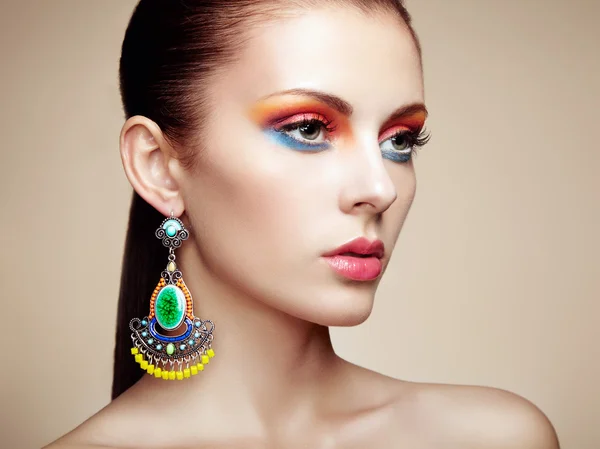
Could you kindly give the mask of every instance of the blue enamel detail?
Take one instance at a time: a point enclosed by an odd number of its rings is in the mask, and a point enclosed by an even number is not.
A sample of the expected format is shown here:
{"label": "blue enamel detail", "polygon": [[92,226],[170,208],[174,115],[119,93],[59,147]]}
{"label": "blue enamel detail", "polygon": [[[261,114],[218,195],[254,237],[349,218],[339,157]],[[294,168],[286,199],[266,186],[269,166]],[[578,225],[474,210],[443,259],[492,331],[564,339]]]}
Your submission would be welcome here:
{"label": "blue enamel detail", "polygon": [[156,317],[154,317],[150,323],[149,330],[151,335],[157,339],[168,342],[178,342],[182,341],[186,339],[190,336],[193,329],[193,325],[191,321],[186,317],[185,321],[187,328],[186,332],[178,336],[173,337],[169,337],[162,335],[155,330],[155,327],[157,323]]}

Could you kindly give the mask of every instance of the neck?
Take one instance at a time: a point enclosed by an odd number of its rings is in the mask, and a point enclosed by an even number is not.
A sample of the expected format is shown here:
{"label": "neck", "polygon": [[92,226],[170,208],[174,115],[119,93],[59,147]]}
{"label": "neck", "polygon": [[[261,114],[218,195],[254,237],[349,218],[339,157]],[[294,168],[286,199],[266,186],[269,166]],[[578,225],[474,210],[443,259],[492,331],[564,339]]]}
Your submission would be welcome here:
{"label": "neck", "polygon": [[192,402],[207,401],[214,396],[210,403],[216,404],[229,414],[242,413],[248,418],[250,414],[263,423],[276,419],[286,410],[297,409],[300,402],[306,404],[308,398],[318,398],[335,376],[332,375],[340,360],[334,353],[328,327],[322,326],[299,319],[267,305],[258,298],[250,298],[223,282],[207,269],[190,243],[178,252],[177,262],[194,301],[194,314],[203,320],[209,319],[215,323],[214,341],[212,346],[216,354],[204,371],[189,379],[165,385],[165,381],[144,376],[144,387],[156,389],[158,396],[163,390]]}

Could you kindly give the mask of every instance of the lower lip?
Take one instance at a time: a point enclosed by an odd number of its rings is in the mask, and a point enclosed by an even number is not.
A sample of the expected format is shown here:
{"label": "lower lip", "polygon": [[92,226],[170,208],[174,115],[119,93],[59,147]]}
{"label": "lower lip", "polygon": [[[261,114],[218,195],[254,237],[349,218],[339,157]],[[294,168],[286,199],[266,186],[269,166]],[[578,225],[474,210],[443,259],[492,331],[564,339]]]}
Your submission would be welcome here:
{"label": "lower lip", "polygon": [[361,258],[349,256],[336,255],[332,256],[324,257],[331,268],[339,274],[349,279],[359,281],[368,281],[376,279],[381,274],[382,268],[382,264],[380,259],[376,257]]}

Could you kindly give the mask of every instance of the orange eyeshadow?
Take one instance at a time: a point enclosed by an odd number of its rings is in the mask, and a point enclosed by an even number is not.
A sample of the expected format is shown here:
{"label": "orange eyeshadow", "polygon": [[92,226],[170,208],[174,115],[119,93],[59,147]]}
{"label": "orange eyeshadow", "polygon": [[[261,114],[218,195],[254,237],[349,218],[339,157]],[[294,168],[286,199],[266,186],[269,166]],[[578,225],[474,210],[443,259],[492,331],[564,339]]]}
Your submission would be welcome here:
{"label": "orange eyeshadow", "polygon": [[316,114],[323,116],[335,126],[335,135],[349,137],[351,136],[351,130],[349,122],[346,117],[321,102],[308,98],[288,96],[281,96],[269,98],[256,104],[248,111],[249,117],[261,127],[269,127],[274,125],[278,122],[292,117],[296,115],[309,114]]}
{"label": "orange eyeshadow", "polygon": [[399,131],[404,130],[417,131],[423,128],[426,118],[426,114],[423,110],[419,112],[395,119],[391,120],[382,127],[382,130],[386,130],[380,136],[379,140],[382,141],[392,136]]}

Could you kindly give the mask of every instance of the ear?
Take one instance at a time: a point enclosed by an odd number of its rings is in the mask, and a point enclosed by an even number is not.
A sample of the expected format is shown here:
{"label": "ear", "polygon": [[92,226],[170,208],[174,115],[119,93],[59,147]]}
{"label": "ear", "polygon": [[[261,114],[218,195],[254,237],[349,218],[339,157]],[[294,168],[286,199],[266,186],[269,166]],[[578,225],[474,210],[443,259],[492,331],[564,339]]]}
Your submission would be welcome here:
{"label": "ear", "polygon": [[184,211],[183,201],[179,186],[171,172],[174,160],[174,152],[156,123],[144,116],[135,116],[128,119],[122,129],[120,137],[120,153],[126,176],[134,189],[143,199],[164,215],[169,216],[172,211],[174,216],[181,216]]}

